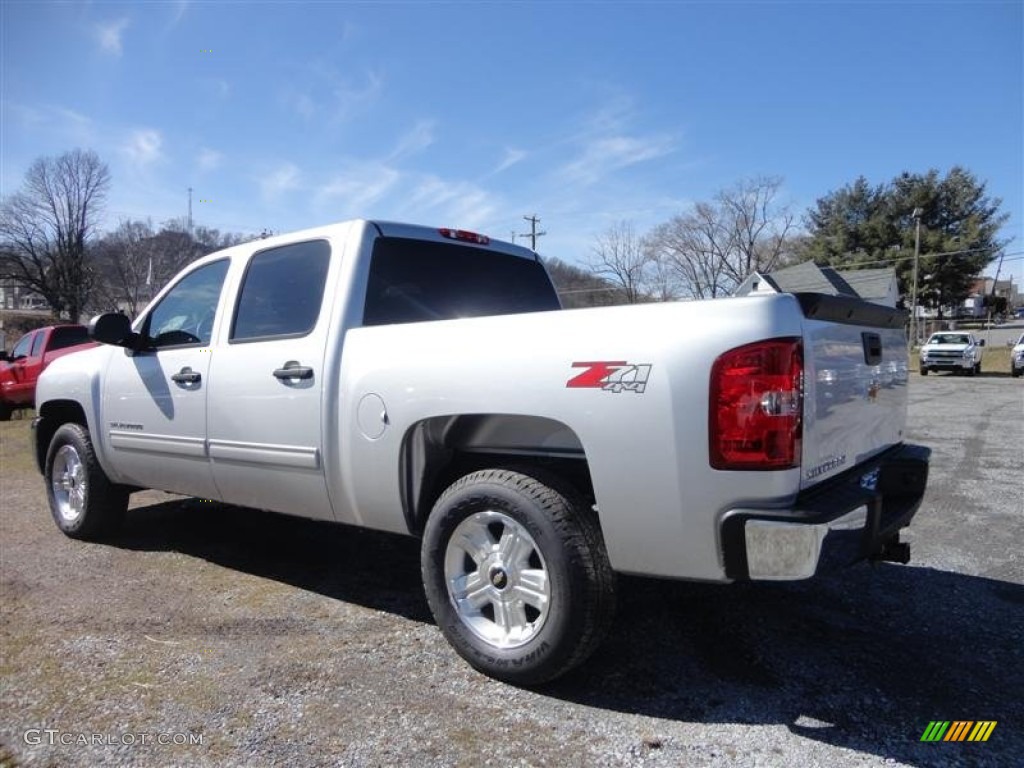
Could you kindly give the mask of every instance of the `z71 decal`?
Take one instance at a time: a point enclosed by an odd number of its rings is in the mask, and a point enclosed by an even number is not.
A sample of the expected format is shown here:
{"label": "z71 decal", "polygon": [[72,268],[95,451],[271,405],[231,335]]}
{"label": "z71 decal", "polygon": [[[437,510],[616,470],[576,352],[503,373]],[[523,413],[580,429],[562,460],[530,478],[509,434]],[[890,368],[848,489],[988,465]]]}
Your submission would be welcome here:
{"label": "z71 decal", "polygon": [[585,369],[567,381],[566,388],[591,388],[618,393],[625,391],[643,393],[646,387],[652,365],[648,364],[633,364],[623,361],[597,361],[593,362],[574,362],[571,367]]}

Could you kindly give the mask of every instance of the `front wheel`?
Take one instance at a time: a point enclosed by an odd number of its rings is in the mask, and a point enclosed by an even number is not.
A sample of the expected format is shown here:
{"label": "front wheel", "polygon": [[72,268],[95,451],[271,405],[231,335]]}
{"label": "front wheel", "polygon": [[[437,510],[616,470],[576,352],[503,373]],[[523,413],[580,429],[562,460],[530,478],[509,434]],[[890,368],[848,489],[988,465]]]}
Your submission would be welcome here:
{"label": "front wheel", "polygon": [[113,534],[119,527],[126,513],[129,493],[125,488],[111,483],[97,461],[88,430],[78,424],[70,423],[61,426],[54,434],[47,453],[44,473],[49,504],[54,521],[63,533],[72,538],[87,540],[99,540]]}
{"label": "front wheel", "polygon": [[555,478],[544,478],[509,470],[484,470],[467,475],[448,488],[433,508],[425,528],[422,547],[422,573],[427,598],[438,625],[455,650],[481,673],[519,685],[535,685],[554,679],[584,661],[602,641],[614,613],[615,576],[610,566],[599,529],[588,506]]}
{"label": "front wheel", "polygon": [[920,369],[920,375],[925,376],[927,376],[929,372],[928,368],[922,366]]}

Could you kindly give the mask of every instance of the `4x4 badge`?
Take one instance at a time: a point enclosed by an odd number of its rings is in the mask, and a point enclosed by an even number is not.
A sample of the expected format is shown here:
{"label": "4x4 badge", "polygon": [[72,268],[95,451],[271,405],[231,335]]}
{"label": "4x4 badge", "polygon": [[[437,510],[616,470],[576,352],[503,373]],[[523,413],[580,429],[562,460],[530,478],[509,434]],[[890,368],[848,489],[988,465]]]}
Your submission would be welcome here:
{"label": "4x4 badge", "polygon": [[643,393],[648,382],[652,364],[631,364],[625,361],[595,361],[593,362],[573,362],[572,367],[585,369],[567,381],[566,388],[594,388],[617,393],[625,391]]}

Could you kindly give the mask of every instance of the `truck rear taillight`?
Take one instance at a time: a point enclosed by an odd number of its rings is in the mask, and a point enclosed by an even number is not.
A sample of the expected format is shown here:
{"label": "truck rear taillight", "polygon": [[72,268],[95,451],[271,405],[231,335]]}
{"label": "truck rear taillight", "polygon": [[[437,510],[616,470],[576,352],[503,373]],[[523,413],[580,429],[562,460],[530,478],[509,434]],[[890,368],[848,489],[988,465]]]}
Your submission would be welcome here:
{"label": "truck rear taillight", "polygon": [[450,239],[473,243],[479,245],[489,245],[490,239],[488,236],[464,230],[445,228],[438,229],[440,235]]}
{"label": "truck rear taillight", "polygon": [[709,417],[710,463],[713,468],[724,470],[769,470],[793,468],[799,465],[802,432],[803,368],[801,339],[785,338],[760,342],[736,348],[725,353],[716,360],[711,371]]}

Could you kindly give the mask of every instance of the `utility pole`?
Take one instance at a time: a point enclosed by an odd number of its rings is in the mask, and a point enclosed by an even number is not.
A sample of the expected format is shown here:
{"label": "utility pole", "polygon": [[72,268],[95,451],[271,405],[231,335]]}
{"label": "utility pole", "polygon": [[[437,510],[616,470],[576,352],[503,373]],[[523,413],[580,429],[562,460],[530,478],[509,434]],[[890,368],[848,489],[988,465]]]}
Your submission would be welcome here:
{"label": "utility pole", "polygon": [[917,323],[917,299],[920,246],[920,236],[921,216],[923,212],[921,208],[915,208],[912,213],[912,217],[916,221],[915,238],[915,246],[912,281],[911,322],[911,346],[916,345],[918,332]]}
{"label": "utility pole", "polygon": [[537,238],[547,234],[545,231],[537,231],[537,226],[540,220],[535,214],[531,216],[523,216],[523,219],[531,223],[531,233],[523,233],[519,236],[528,237],[531,239],[531,250],[536,251]]}
{"label": "utility pole", "polygon": [[987,301],[988,305],[987,309],[988,323],[988,327],[991,328],[991,323],[993,312],[993,308],[997,292],[998,282],[1005,254],[1004,250],[1000,255],[999,263],[997,267],[996,273],[989,296]]}

